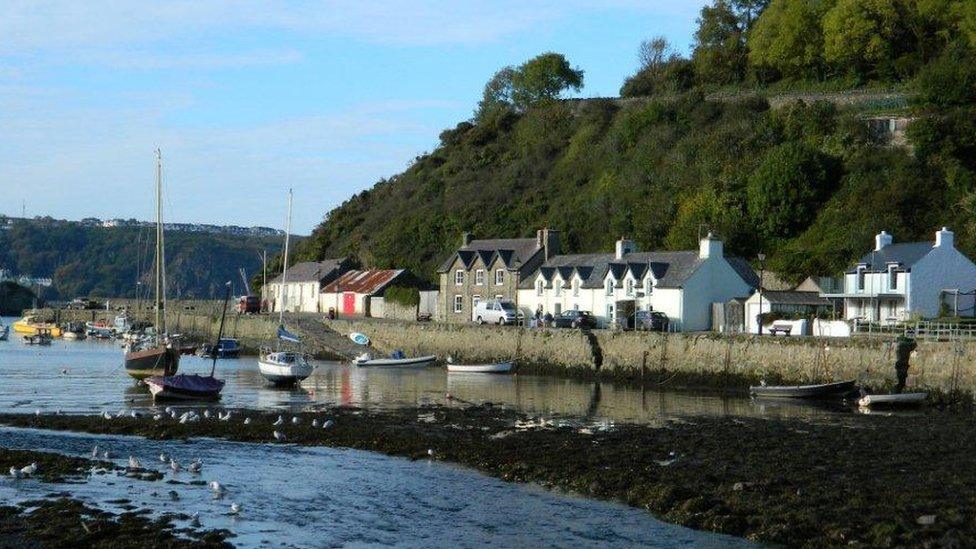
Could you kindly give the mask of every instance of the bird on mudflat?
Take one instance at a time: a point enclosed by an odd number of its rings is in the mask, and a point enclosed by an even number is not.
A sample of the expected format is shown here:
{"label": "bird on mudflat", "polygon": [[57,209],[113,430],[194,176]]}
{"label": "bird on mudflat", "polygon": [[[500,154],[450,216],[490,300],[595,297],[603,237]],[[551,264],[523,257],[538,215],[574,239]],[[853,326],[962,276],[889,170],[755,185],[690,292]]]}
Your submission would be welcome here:
{"label": "bird on mudflat", "polygon": [[246,417],[243,422],[244,425],[248,425],[251,423],[251,419]]}
{"label": "bird on mudflat", "polygon": [[284,422],[283,418],[279,415],[277,420],[273,423],[273,426],[279,426],[283,424]]}
{"label": "bird on mudflat", "polygon": [[133,456],[130,455],[128,459],[128,467],[131,469],[139,469],[141,468],[141,464],[138,459]]}
{"label": "bird on mudflat", "polygon": [[241,506],[237,503],[235,502],[231,504],[230,509],[230,513],[228,514],[235,515],[239,514],[241,510]]}
{"label": "bird on mudflat", "polygon": [[22,474],[19,469],[13,466],[11,466],[9,470],[9,473],[11,477],[16,479],[18,478],[22,478]]}
{"label": "bird on mudflat", "polygon": [[187,470],[192,473],[200,473],[202,466],[202,462],[199,460],[195,460],[187,466]]}
{"label": "bird on mudflat", "polygon": [[180,471],[181,467],[179,463],[173,459],[171,458],[169,461],[169,466],[172,471],[176,472]]}
{"label": "bird on mudflat", "polygon": [[107,420],[109,420],[113,419],[113,417],[108,411],[104,412],[102,417]]}
{"label": "bird on mudflat", "polygon": [[327,429],[331,428],[334,424],[334,421],[330,419],[325,421],[322,426],[323,429]]}
{"label": "bird on mudflat", "polygon": [[191,517],[190,526],[197,528],[201,526],[201,523],[199,519],[199,512],[195,512]]}
{"label": "bird on mudflat", "polygon": [[317,419],[313,419],[311,423],[311,426],[314,428],[318,428],[319,426],[319,422]]}
{"label": "bird on mudflat", "polygon": [[98,458],[99,452],[99,448],[97,444],[93,447],[93,448],[91,452],[91,458],[94,459]]}
{"label": "bird on mudflat", "polygon": [[286,438],[284,434],[276,430],[276,431],[273,432],[274,439],[278,441],[282,441]]}
{"label": "bird on mudflat", "polygon": [[32,475],[37,471],[38,467],[36,462],[32,462],[31,464],[20,469],[20,473],[24,476],[28,476]]}
{"label": "bird on mudflat", "polygon": [[209,409],[206,409],[204,412],[203,416],[208,419],[211,417],[211,413]]}
{"label": "bird on mudflat", "polygon": [[218,493],[222,493],[224,491],[224,487],[217,481],[211,481],[208,485],[209,489],[214,492]]}

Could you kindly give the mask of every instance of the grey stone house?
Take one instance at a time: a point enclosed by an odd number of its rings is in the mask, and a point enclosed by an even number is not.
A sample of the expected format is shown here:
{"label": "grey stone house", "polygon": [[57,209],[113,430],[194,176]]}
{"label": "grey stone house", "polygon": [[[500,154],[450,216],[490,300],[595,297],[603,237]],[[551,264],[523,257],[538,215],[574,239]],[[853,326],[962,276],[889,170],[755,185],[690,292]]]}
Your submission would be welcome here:
{"label": "grey stone house", "polygon": [[471,322],[474,308],[480,301],[495,298],[517,301],[517,287],[522,278],[535,270],[549,258],[560,253],[560,243],[558,231],[545,228],[537,231],[536,238],[495,239],[475,240],[470,233],[463,234],[461,245],[439,268],[438,320],[449,322]]}

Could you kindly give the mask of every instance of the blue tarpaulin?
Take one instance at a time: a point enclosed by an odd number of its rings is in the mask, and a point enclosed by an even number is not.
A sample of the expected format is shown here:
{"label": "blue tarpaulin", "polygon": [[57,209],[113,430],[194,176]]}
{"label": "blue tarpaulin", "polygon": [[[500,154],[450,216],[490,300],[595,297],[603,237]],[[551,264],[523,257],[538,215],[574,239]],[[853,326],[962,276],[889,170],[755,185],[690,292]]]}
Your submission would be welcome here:
{"label": "blue tarpaulin", "polygon": [[296,335],[286,330],[283,325],[278,327],[277,335],[280,340],[286,341],[294,343],[300,343],[300,338]]}

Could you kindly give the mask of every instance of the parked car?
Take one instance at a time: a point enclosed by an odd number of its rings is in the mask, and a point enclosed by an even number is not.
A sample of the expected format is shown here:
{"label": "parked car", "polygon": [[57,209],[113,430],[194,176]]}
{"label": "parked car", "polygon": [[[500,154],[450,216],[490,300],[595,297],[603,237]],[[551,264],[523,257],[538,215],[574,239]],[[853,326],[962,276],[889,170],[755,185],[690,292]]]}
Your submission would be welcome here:
{"label": "parked car", "polygon": [[479,324],[489,323],[502,325],[505,324],[516,324],[517,315],[515,305],[512,301],[495,299],[479,302],[476,306],[473,314],[475,322]]}
{"label": "parked car", "polygon": [[668,330],[669,320],[665,314],[659,311],[645,311],[643,310],[636,313],[636,324],[639,330],[652,331],[659,331],[664,332]]}
{"label": "parked car", "polygon": [[597,325],[597,319],[588,311],[581,311],[573,309],[564,311],[552,320],[552,327],[571,328],[595,328]]}

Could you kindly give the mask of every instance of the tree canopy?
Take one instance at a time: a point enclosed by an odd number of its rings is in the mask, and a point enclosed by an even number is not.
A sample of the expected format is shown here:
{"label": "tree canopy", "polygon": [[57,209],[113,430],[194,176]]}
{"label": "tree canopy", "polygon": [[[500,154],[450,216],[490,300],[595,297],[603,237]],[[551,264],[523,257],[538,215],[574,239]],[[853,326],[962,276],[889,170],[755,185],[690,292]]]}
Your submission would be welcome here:
{"label": "tree canopy", "polygon": [[577,91],[583,87],[583,71],[573,67],[562,54],[547,52],[527,61],[518,67],[506,67],[497,72],[486,85],[477,113],[479,118],[489,113],[502,109],[511,109],[517,112],[522,112],[533,106],[559,98],[563,92],[569,89]]}

